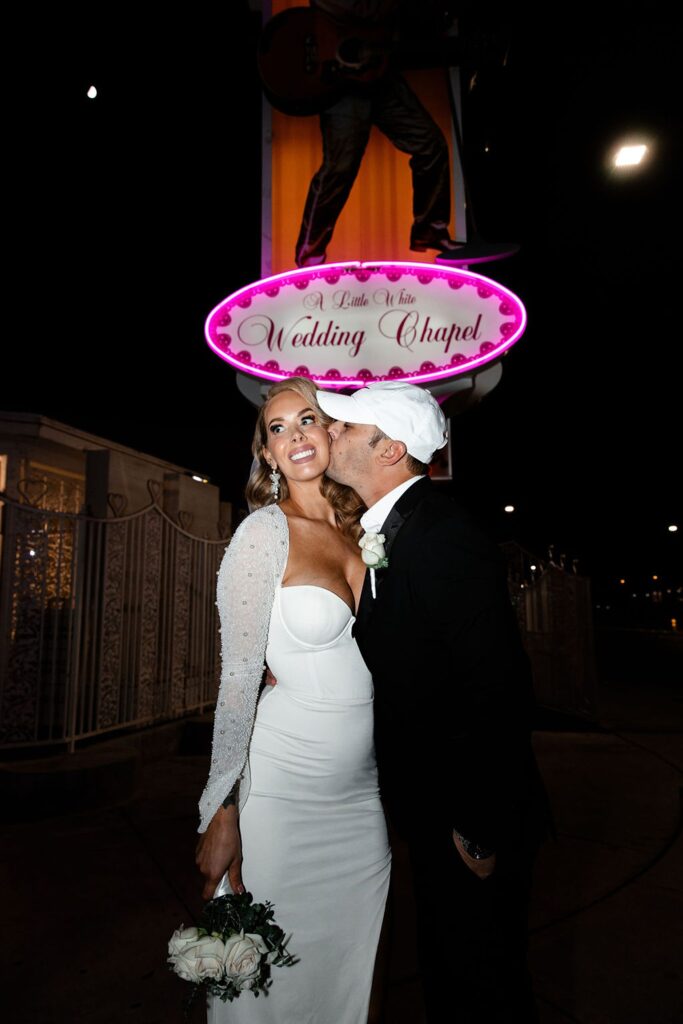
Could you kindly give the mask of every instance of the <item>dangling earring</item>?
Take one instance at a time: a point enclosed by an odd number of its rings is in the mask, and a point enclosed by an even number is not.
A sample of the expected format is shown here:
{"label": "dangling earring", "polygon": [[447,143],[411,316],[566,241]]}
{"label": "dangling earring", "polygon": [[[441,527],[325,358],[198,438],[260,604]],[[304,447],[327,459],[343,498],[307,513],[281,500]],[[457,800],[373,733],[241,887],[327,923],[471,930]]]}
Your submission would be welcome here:
{"label": "dangling earring", "polygon": [[276,467],[271,467],[271,472],[269,476],[271,483],[271,492],[276,503],[279,497],[281,475],[278,471]]}

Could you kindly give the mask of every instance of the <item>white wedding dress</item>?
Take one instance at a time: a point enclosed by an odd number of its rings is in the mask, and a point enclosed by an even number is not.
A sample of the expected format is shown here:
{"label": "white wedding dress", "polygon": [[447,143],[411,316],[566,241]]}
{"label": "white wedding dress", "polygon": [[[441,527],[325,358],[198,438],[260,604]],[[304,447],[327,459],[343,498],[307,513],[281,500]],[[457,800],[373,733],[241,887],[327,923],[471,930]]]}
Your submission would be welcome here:
{"label": "white wedding dress", "polygon": [[[282,587],[279,580],[275,586],[267,638],[266,660],[277,681],[276,687],[266,687],[257,707],[248,759],[250,787],[239,817],[243,849],[243,882],[256,901],[272,901],[277,922],[291,937],[288,949],[300,959],[294,967],[272,969],[273,983],[265,997],[245,992],[233,1003],[209,999],[208,1024],[366,1024],[375,957],[389,884],[390,858],[385,822],[379,798],[373,739],[373,694],[371,678],[351,633],[354,616],[341,597],[322,587],[303,585]],[[286,519],[280,512],[277,525],[286,530]]]}

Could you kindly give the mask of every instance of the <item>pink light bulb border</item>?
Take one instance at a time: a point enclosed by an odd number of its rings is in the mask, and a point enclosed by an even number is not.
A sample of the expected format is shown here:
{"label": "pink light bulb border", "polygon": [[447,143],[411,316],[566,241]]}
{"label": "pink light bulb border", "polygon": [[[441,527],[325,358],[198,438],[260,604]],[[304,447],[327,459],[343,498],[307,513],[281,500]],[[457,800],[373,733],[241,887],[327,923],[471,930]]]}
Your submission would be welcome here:
{"label": "pink light bulb border", "polygon": [[293,284],[303,291],[311,281],[321,280],[334,284],[348,274],[384,277],[390,283],[395,283],[405,275],[409,277],[458,281],[476,286],[501,300],[509,302],[514,310],[510,316],[514,326],[497,344],[491,343],[485,352],[465,359],[457,364],[425,371],[421,370],[365,377],[345,377],[332,370],[336,377],[306,372],[311,379],[329,389],[362,387],[373,381],[391,379],[422,383],[455,377],[469,372],[498,358],[517,342],[524,332],[527,322],[527,311],[518,296],[502,285],[482,275],[466,270],[433,264],[380,260],[376,261],[353,261],[325,264],[311,268],[295,269],[261,279],[234,292],[212,309],[205,320],[205,338],[212,351],[230,365],[244,373],[276,382],[296,375],[296,371],[277,370],[245,362],[230,352],[226,352],[214,335],[220,319],[236,307],[247,309],[254,297],[267,293],[274,298],[281,288]]}

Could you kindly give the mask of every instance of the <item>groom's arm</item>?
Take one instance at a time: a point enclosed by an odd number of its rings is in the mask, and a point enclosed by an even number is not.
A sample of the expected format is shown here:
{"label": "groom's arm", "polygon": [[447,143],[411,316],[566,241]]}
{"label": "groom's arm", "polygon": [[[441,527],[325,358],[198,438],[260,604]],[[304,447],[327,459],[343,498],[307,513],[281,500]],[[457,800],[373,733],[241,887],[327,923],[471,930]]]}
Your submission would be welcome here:
{"label": "groom's arm", "polygon": [[509,826],[522,783],[529,741],[529,723],[532,695],[528,660],[524,652],[508,594],[505,564],[496,546],[475,531],[468,533],[450,518],[436,525],[425,537],[419,560],[414,561],[411,577],[418,610],[433,632],[440,682],[447,707],[451,708],[450,736],[446,735],[453,767],[451,822],[458,833],[485,852],[495,851],[503,835],[509,837]]}

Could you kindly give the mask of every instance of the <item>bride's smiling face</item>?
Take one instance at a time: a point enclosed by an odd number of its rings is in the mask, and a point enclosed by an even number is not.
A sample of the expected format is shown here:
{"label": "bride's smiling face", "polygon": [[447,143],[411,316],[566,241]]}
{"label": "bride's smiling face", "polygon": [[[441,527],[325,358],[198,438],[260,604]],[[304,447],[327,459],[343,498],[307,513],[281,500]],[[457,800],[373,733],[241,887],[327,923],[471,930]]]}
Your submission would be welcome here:
{"label": "bride's smiling face", "polygon": [[304,481],[320,477],[325,471],[329,463],[329,438],[326,427],[322,426],[322,415],[319,410],[307,405],[305,398],[293,391],[283,391],[268,402],[265,412],[265,424],[267,440],[263,453],[271,468],[276,468],[290,481]]}

